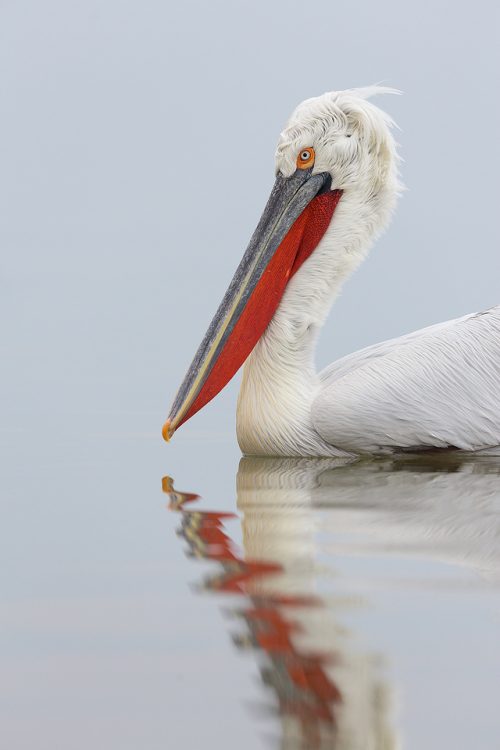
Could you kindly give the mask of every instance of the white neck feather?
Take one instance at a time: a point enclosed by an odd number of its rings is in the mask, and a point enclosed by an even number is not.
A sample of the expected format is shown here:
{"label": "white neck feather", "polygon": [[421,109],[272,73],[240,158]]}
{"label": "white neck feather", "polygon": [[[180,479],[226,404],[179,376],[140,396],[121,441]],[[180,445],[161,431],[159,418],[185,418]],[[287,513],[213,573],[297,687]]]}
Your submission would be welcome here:
{"label": "white neck feather", "polygon": [[311,419],[311,405],[320,388],[314,360],[317,338],[333,302],[346,279],[363,260],[378,229],[386,223],[387,217],[383,216],[354,193],[342,196],[329,228],[313,253],[288,284],[280,304],[268,327],[245,364],[237,409],[237,436],[242,453],[257,455],[307,456],[337,456],[346,454],[324,442],[313,427]]}
{"label": "white neck feather", "polygon": [[397,149],[390,131],[392,122],[383,112],[366,100],[370,96],[384,91],[375,87],[364,90],[328,93],[302,103],[294,112],[280,138],[276,155],[276,169],[287,178],[296,171],[296,159],[300,149],[312,144],[316,146],[315,170],[331,174],[333,188],[342,190],[343,194],[327,231],[315,250],[290,281],[273,319],[245,364],[237,411],[237,436],[242,451],[246,454],[284,456],[337,456],[346,454],[324,442],[314,428],[310,409],[321,385],[315,368],[314,356],[317,337],[332,304],[346,279],[364,258],[373,240],[387,225],[399,192]]}

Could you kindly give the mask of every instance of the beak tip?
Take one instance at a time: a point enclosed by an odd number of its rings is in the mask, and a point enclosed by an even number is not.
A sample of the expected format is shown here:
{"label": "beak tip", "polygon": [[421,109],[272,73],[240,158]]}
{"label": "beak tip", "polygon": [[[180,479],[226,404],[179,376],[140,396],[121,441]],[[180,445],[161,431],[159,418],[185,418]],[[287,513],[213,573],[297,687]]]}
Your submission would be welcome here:
{"label": "beak tip", "polygon": [[167,420],[163,426],[162,430],[162,434],[163,438],[166,442],[169,442],[173,434],[173,430],[171,430],[171,421],[172,420],[168,419]]}
{"label": "beak tip", "polygon": [[169,476],[164,476],[162,479],[162,491],[167,494],[170,494],[173,490],[173,481],[171,477]]}

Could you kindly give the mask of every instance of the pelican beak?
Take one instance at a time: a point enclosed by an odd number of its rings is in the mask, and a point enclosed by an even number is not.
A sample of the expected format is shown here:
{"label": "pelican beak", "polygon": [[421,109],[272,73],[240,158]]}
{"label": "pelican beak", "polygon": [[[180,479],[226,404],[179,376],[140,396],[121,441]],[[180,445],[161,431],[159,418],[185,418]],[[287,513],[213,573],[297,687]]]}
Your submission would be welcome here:
{"label": "pelican beak", "polygon": [[331,189],[331,179],[328,173],[312,174],[312,169],[299,169],[289,178],[278,175],[263,214],[224,297],[192,362],[179,389],[162,433],[167,442],[176,429],[204,406],[226,385],[246,359],[265,330],[276,310],[289,280],[316,247],[326,231],[341,195],[341,191]]}

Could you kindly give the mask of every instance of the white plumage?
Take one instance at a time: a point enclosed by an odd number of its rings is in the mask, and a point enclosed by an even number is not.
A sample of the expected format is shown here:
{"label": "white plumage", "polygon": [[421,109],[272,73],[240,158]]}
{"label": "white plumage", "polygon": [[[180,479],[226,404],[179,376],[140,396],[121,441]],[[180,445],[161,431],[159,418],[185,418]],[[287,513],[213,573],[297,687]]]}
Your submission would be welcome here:
{"label": "white plumage", "polygon": [[329,443],[334,439],[337,446],[355,452],[377,452],[399,448],[410,449],[455,447],[467,451],[476,451],[499,446],[500,439],[500,306],[488,311],[440,324],[359,352],[334,364],[321,375],[322,389],[313,404],[313,423],[320,435]]}
{"label": "white plumage", "polygon": [[327,231],[315,250],[288,284],[275,315],[245,364],[237,411],[237,436],[243,453],[258,455],[328,456],[453,447],[466,451],[500,451],[500,308],[450,321],[368,348],[339,360],[318,375],[314,368],[314,352],[317,335],[342,284],[365,257],[373,241],[387,226],[399,192],[398,158],[389,117],[366,99],[387,89],[373,88],[329,93],[302,103],[295,111],[279,140],[275,168],[288,178],[293,172],[298,151],[312,145],[316,150],[314,171],[330,173],[333,188],[344,192]]}

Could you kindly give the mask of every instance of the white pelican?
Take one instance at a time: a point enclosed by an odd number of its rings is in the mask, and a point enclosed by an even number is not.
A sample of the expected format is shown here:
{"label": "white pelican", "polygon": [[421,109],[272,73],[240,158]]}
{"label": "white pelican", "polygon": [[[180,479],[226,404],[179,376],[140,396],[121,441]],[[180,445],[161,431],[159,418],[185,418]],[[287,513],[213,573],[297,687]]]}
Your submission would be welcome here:
{"label": "white pelican", "polygon": [[279,139],[276,155],[276,181],[261,219],[233,279],[183,381],[162,432],[166,439],[224,387],[246,359],[237,410],[237,437],[243,453],[254,455],[299,456],[333,456],[441,448],[500,452],[500,307],[439,324],[362,350],[341,359],[318,374],[313,364],[317,335],[342,284],[365,257],[373,241],[387,226],[399,194],[398,158],[389,117],[367,99],[388,89],[377,87],[328,93],[305,101],[296,108]]}

